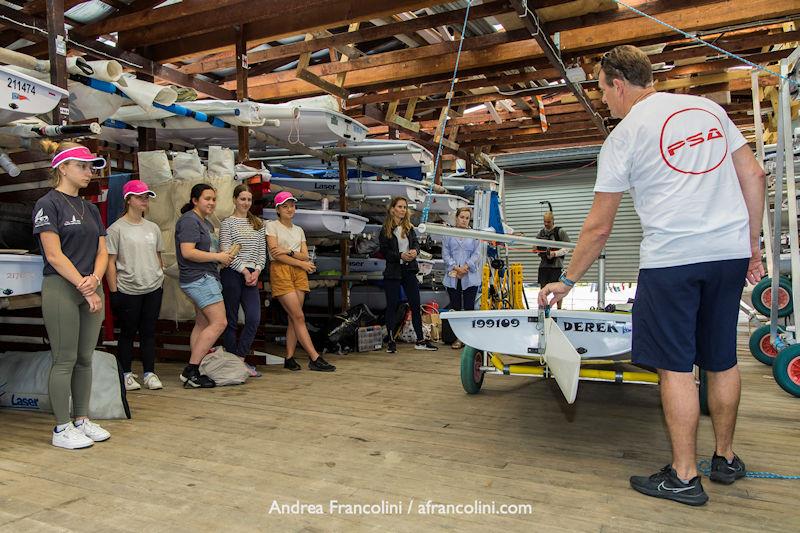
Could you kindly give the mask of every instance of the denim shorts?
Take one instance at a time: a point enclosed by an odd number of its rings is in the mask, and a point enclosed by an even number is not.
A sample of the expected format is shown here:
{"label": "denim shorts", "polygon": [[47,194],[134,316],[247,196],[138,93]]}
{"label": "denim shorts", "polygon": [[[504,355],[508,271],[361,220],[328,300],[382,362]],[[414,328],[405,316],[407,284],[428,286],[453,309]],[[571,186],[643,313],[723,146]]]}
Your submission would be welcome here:
{"label": "denim shorts", "polygon": [[223,301],[221,282],[215,277],[209,274],[204,274],[202,278],[186,284],[180,284],[180,287],[199,309],[203,309],[208,306]]}

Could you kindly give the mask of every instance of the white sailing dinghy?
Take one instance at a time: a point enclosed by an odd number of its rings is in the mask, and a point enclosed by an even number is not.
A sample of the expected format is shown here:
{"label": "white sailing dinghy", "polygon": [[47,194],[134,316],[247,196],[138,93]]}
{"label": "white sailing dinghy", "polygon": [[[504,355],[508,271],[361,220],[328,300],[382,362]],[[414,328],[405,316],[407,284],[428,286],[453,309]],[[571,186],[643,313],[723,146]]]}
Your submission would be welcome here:
{"label": "white sailing dinghy", "polygon": [[2,77],[2,84],[0,90],[0,125],[42,114],[50,113],[61,99],[68,97],[69,93],[64,89],[55,86],[4,66],[0,66],[0,73]]}
{"label": "white sailing dinghy", "polygon": [[[326,210],[317,210],[297,209],[294,216],[293,223],[301,227],[307,236],[329,237],[333,234],[338,235],[354,235],[362,232],[368,220],[367,218],[357,215],[340,211]],[[262,218],[269,220],[277,220],[277,215],[274,208],[265,208],[262,213]]]}
{"label": "white sailing dinghy", "polygon": [[575,401],[581,369],[581,361],[600,360],[612,360],[627,357],[631,350],[632,332],[632,315],[628,314],[552,309],[547,319],[539,310],[513,310],[449,311],[441,314],[441,318],[448,321],[456,336],[466,345],[481,352],[504,354],[537,360],[543,359],[555,378],[569,404]]}
{"label": "white sailing dinghy", "polygon": [[[382,272],[385,268],[385,260],[377,258],[368,258],[348,257],[348,266],[349,272],[355,273],[372,272]],[[341,269],[341,258],[337,256],[317,256],[314,260],[316,266],[319,272]]]}

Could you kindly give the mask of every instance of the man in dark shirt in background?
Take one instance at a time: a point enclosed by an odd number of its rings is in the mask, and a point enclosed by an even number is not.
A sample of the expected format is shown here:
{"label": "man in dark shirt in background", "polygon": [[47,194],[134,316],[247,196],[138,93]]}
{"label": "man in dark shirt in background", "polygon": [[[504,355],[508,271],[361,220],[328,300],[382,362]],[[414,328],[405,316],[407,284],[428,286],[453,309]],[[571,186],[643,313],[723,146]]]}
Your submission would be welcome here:
{"label": "man in dark shirt in background", "polygon": [[[550,283],[558,281],[563,268],[563,258],[570,251],[566,248],[550,248],[539,253],[541,261],[538,271],[538,281],[540,288]],[[537,238],[556,241],[571,242],[567,233],[563,228],[555,226],[554,221],[554,215],[550,210],[544,213],[543,219],[544,227],[537,233]],[[561,309],[562,302],[560,299],[557,303],[558,309]]]}

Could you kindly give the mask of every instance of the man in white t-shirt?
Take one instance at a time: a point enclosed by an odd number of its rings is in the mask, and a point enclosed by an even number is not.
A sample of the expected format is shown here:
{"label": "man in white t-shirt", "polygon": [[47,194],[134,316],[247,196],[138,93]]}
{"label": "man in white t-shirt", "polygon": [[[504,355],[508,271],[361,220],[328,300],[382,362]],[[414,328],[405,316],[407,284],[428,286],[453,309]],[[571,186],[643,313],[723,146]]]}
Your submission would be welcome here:
{"label": "man in white t-shirt", "polygon": [[672,462],[652,476],[632,476],[630,486],[642,493],[691,505],[703,505],[707,500],[696,469],[696,430],[699,418],[699,400],[693,372],[694,364],[707,371],[709,404],[717,445],[712,459],[711,480],[728,484],[746,475],[745,465],[733,452],[732,444],[740,393],[740,379],[736,359],[736,329],[738,305],[745,278],[754,284],[764,275],[759,242],[764,201],[765,175],[739,131],[720,106],[706,98],[656,92],[652,84],[652,68],[646,54],[627,44],[605,53],[599,67],[599,85],[612,116],[623,119],[606,139],[599,155],[595,197],[568,268],[557,283],[549,284],[540,291],[539,306],[562,299],[596,259],[608,239],[623,192],[630,192],[643,229],[640,270],[634,307],[632,362],[658,369],[663,408],[672,446]]}

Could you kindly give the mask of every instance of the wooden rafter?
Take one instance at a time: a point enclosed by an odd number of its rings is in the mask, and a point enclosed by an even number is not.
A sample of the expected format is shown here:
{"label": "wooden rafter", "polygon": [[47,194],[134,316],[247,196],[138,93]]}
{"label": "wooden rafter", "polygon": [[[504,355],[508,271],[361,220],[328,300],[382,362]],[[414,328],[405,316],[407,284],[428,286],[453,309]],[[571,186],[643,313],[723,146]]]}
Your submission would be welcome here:
{"label": "wooden rafter", "polygon": [[[418,30],[463,21],[465,9],[436,14],[396,23],[359,29],[351,34],[337,34],[275,47],[260,51],[251,54],[251,64],[262,62],[293,58],[305,53],[339,46],[389,38],[395,35],[414,32]],[[231,60],[228,56],[214,59],[204,60],[186,66],[182,70],[187,73],[198,73],[231,67]],[[507,0],[503,0],[472,7],[470,18],[472,20],[505,12],[511,9]]]}
{"label": "wooden rafter", "polygon": [[[68,44],[70,48],[76,49],[98,59],[115,59],[121,62],[124,67],[131,68],[136,71],[145,73],[181,86],[193,88],[199,92],[216,98],[233,99],[233,93],[217,85],[182,73],[134,53],[118,49],[93,40],[70,35]],[[24,31],[33,32],[38,39],[45,40],[48,34],[46,23],[40,19],[24,14],[0,4],[0,12],[5,18],[4,23]]]}
{"label": "wooden rafter", "polygon": [[591,116],[595,126],[604,136],[608,135],[609,131],[603,120],[594,110],[582,88],[579,84],[570,82],[567,78],[566,67],[560,55],[559,49],[552,40],[543,21],[539,20],[538,16],[527,8],[527,4],[520,0],[511,0],[517,12],[551,64],[558,70],[570,91],[572,91],[576,98]]}
{"label": "wooden rafter", "polygon": [[181,26],[187,29],[177,36],[172,25],[155,22],[151,25],[120,33],[120,45],[127,48],[148,45],[152,47],[154,58],[158,60],[174,59],[206,50],[212,51],[232,44],[232,37],[229,28],[236,24],[247,23],[248,27],[245,36],[248,43],[267,38],[273,39],[345,25],[350,23],[393,14],[399,11],[424,7],[430,3],[423,0],[291,0],[261,0],[257,2],[243,2],[238,9],[221,8],[181,18]]}
{"label": "wooden rafter", "polygon": [[[731,1],[723,3],[726,9],[710,10],[706,7],[684,8],[662,15],[668,22],[685,21],[679,23],[688,31],[723,26],[750,20],[753,12],[759,12],[766,18],[783,16],[796,12],[796,0],[752,0],[746,7]],[[634,43],[667,36],[672,37],[664,28],[645,19],[611,22],[599,26],[566,31],[561,34],[561,47],[565,55],[575,53],[588,48],[606,50],[614,45],[627,42]],[[349,73],[347,87],[353,88],[395,81],[406,85],[414,78],[451,72],[456,54],[445,54],[440,56],[404,62],[401,70],[391,65],[366,68]],[[480,50],[468,50],[462,54],[461,64],[464,71],[477,68],[500,68],[542,57],[541,47],[532,39],[490,46]],[[309,91],[277,72],[254,81],[254,97],[260,99],[291,98],[309,95]]]}

